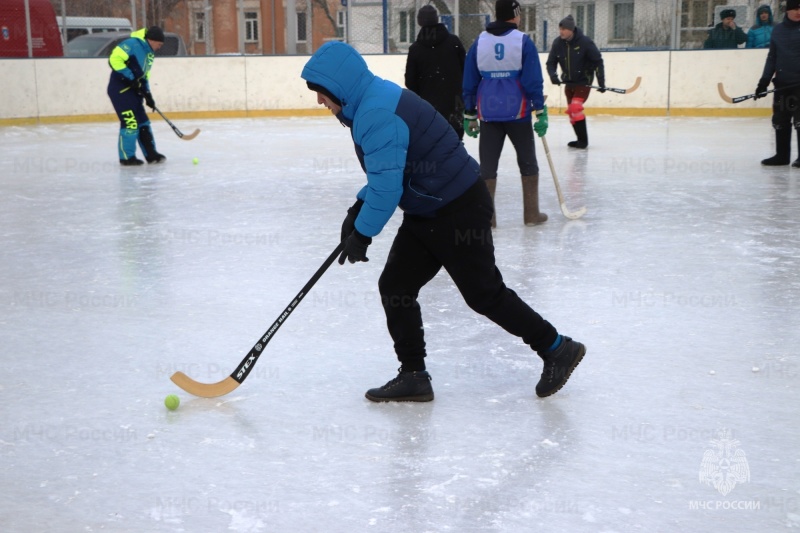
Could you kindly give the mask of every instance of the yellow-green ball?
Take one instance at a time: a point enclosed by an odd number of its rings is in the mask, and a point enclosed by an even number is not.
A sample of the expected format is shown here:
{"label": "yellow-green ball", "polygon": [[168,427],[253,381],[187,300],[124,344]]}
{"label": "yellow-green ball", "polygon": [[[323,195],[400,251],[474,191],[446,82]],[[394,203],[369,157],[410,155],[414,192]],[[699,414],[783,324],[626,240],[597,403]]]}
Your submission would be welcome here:
{"label": "yellow-green ball", "polygon": [[192,159],[193,164],[197,165],[199,162],[199,160],[196,156],[194,159],[193,157],[193,161]]}
{"label": "yellow-green ball", "polygon": [[178,396],[173,394],[170,394],[165,398],[164,403],[168,410],[176,410],[180,404],[180,400]]}

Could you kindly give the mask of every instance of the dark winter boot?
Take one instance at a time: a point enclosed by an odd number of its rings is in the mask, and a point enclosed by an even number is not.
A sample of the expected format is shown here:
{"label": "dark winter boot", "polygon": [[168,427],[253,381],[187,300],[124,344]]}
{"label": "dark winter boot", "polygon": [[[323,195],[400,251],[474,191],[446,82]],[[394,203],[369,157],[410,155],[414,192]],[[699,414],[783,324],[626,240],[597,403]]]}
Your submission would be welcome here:
{"label": "dark winter boot", "polygon": [[415,402],[428,402],[434,400],[434,395],[431,384],[431,377],[427,371],[403,372],[401,368],[397,377],[391,380],[381,387],[368,390],[365,394],[366,398],[374,402],[406,401]]}
{"label": "dark winter boot", "polygon": [[164,155],[157,152],[153,135],[149,125],[143,125],[139,131],[139,142],[146,159],[148,163],[161,163],[167,159]]}
{"label": "dark winter boot", "polygon": [[582,344],[573,340],[569,337],[563,335],[561,344],[551,352],[544,352],[539,354],[544,361],[544,366],[540,380],[536,386],[536,394],[540,397],[546,397],[556,393],[564,386],[573,371],[583,358],[586,352],[586,347]]}
{"label": "dark winter boot", "polygon": [[523,205],[524,225],[529,226],[537,225],[544,222],[548,219],[547,215],[539,211],[538,191],[539,175],[535,175],[525,176],[521,176],[523,193]]}
{"label": "dark winter boot", "polygon": [[134,166],[143,165],[144,163],[145,162],[139,159],[134,156],[130,158],[126,159],[120,159],[120,164],[123,166]]}
{"label": "dark winter boot", "polygon": [[[494,200],[496,188],[496,179],[487,179],[484,180],[486,184],[492,199],[493,205],[493,211],[494,209]],[[496,228],[496,211],[492,214],[491,225],[492,228]]]}
{"label": "dark winter boot", "polygon": [[587,148],[588,144],[588,136],[586,124],[586,119],[573,123],[573,128],[577,136],[577,140],[568,143],[568,146],[574,148],[583,149]]}
{"label": "dark winter boot", "polygon": [[765,166],[782,166],[789,165],[790,161],[791,141],[791,128],[781,129],[775,130],[776,144],[776,155],[770,158],[762,160],[761,164]]}

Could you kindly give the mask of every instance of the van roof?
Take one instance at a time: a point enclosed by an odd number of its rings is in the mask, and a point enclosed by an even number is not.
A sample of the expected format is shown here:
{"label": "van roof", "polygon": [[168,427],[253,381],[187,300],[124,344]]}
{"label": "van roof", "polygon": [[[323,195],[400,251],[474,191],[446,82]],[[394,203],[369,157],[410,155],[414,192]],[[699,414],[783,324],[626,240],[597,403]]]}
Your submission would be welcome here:
{"label": "van roof", "polygon": [[123,27],[132,28],[130,20],[125,18],[109,17],[90,17],[70,16],[64,17],[58,16],[56,17],[59,27],[63,27],[65,17],[66,19],[66,27],[85,27],[89,28],[94,27]]}

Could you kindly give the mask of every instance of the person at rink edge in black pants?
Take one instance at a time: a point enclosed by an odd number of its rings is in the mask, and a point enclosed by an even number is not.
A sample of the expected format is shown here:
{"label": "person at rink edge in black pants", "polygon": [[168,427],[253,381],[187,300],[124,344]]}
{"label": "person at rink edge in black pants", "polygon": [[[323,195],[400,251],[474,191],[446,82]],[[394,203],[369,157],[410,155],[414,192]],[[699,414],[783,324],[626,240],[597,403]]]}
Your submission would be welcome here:
{"label": "person at rink edge in black pants", "polygon": [[796,131],[798,150],[798,158],[792,164],[792,168],[800,168],[800,0],[787,0],[784,20],[773,28],[769,49],[764,68],[755,92],[756,98],[764,97],[771,80],[775,87],[772,109],[772,125],[775,131],[776,147],[776,154],[772,157],[762,160],[762,166],[785,166],[790,164],[791,156],[792,122]]}
{"label": "person at rink edge in black pants", "polygon": [[530,346],[545,362],[535,393],[541,397],[550,396],[562,388],[587,351],[584,345],[561,334],[506,286],[496,265],[491,230],[492,200],[484,181],[479,178],[479,165],[468,153],[447,120],[418,95],[372,73],[359,53],[346,43],[332,41],[319,48],[305,65],[301,75],[318,100],[345,126],[350,128],[357,156],[368,178],[342,223],[341,236],[344,247],[338,263],[368,262],[367,249],[398,207],[405,213],[379,280],[379,292],[400,367],[398,375],[384,385],[367,391],[366,397],[373,402],[404,401],[426,402],[435,398],[425,363],[426,354],[419,291],[444,267],[469,306]]}

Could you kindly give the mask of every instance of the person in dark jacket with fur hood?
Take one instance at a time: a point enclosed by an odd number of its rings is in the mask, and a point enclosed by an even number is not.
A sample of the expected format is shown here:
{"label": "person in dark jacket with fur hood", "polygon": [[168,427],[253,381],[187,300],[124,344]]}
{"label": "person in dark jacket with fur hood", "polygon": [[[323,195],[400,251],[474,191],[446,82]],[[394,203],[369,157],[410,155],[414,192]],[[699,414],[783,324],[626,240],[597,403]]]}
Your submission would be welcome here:
{"label": "person in dark jacket with fur hood", "polygon": [[466,51],[460,39],[448,31],[444,24],[439,23],[439,14],[432,5],[425,5],[418,11],[417,20],[420,29],[416,41],[410,46],[405,71],[405,83],[406,87],[430,103],[454,128],[460,139],[463,139],[464,133],[462,120],[464,108],[462,96],[462,81]]}
{"label": "person in dark jacket with fur hood", "polygon": [[[564,84],[567,101],[567,113],[578,140],[567,143],[570,147],[584,149],[588,146],[588,136],[584,111],[584,104],[590,94],[590,87],[596,74],[601,93],[606,92],[603,58],[595,43],[578,28],[572,15],[567,15],[559,24],[559,36],[553,41],[546,65],[547,71],[554,86]],[[557,74],[557,65],[562,69],[561,78]]]}

